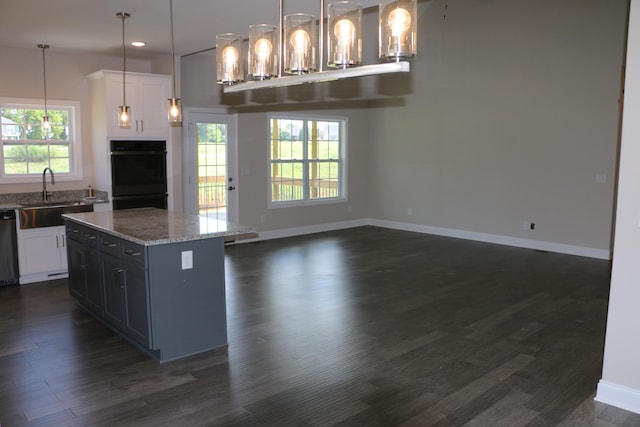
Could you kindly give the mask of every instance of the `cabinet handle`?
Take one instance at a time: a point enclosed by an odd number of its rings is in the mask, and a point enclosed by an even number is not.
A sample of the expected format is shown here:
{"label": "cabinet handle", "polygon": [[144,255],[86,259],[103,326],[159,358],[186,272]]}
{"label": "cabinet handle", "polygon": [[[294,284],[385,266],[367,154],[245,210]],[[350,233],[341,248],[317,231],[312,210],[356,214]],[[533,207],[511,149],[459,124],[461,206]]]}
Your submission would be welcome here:
{"label": "cabinet handle", "polygon": [[57,248],[61,247],[59,245],[59,237],[60,236],[56,235],[56,248]]}
{"label": "cabinet handle", "polygon": [[86,233],[82,236],[86,239],[89,240],[95,240],[96,236],[94,235],[88,234],[90,233]]}
{"label": "cabinet handle", "polygon": [[103,246],[111,248],[116,247],[117,245],[116,243],[105,241],[104,243],[103,241]]}
{"label": "cabinet handle", "polygon": [[124,253],[129,256],[138,256],[142,254],[139,252],[135,252],[131,249],[128,249],[124,250]]}
{"label": "cabinet handle", "polygon": [[124,270],[120,268],[115,268],[114,271],[116,278],[115,283],[116,281],[116,287],[121,288],[119,289],[124,289],[124,283],[123,276]]}
{"label": "cabinet handle", "polygon": [[141,124],[141,132],[144,132],[144,120],[140,120]]}
{"label": "cabinet handle", "polygon": [[138,120],[136,120],[136,131],[137,133],[139,129],[138,126]]}
{"label": "cabinet handle", "polygon": [[65,235],[61,235],[62,248],[63,247],[65,247]]}

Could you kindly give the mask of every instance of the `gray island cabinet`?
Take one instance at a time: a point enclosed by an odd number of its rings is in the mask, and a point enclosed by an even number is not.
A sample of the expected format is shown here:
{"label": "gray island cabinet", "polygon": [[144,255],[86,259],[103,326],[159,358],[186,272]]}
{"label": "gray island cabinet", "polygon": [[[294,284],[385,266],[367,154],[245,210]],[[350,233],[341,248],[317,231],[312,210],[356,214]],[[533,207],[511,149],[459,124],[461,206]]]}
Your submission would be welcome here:
{"label": "gray island cabinet", "polygon": [[116,211],[64,214],[68,254],[70,294],[77,299],[80,306],[144,352],[161,363],[227,345],[226,321],[224,255],[224,240],[230,236],[254,235],[255,228],[154,208],[143,208]]}

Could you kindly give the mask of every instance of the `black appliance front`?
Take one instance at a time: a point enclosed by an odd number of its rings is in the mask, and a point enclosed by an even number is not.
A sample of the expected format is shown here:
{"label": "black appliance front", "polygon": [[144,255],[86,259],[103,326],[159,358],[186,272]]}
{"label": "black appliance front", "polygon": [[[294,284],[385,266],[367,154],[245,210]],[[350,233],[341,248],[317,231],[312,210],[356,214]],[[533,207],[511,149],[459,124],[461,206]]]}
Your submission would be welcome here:
{"label": "black appliance front", "polygon": [[154,207],[163,209],[167,209],[167,194],[163,195],[149,195],[127,196],[113,197],[113,209],[117,210],[147,207]]}
{"label": "black appliance front", "polygon": [[118,140],[111,143],[112,196],[114,209],[124,209],[136,207],[152,207],[167,208],[166,141],[144,141]]}

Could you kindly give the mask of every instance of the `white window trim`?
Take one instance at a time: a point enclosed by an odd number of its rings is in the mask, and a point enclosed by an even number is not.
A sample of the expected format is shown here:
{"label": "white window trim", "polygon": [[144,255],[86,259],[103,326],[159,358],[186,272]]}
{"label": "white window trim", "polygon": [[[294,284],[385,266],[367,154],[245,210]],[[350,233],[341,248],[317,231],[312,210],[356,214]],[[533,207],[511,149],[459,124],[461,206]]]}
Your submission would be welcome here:
{"label": "white window trim", "polygon": [[[268,136],[269,146],[267,158],[267,179],[268,209],[275,209],[344,203],[348,201],[347,189],[348,169],[347,149],[348,141],[348,117],[310,114],[290,114],[269,113],[267,119],[267,126],[266,133]],[[311,199],[290,201],[276,202],[272,201],[271,187],[271,152],[270,148],[271,140],[271,119],[287,120],[342,121],[341,134],[341,179],[341,197],[322,199]],[[309,179],[306,175],[304,179]]]}
{"label": "white window trim", "polygon": [[[81,116],[80,101],[47,99],[47,109],[54,110],[60,108],[71,108],[73,113],[69,119],[71,124],[69,125],[71,145],[71,173],[58,173],[54,170],[56,181],[82,181],[83,177],[82,160],[82,148],[81,131],[82,127]],[[26,108],[44,108],[44,99],[20,98],[10,98],[0,97],[0,104]],[[8,184],[37,183],[42,181],[41,175],[23,175],[3,176],[0,171],[0,184]],[[0,164],[4,163],[3,150],[0,150]]]}

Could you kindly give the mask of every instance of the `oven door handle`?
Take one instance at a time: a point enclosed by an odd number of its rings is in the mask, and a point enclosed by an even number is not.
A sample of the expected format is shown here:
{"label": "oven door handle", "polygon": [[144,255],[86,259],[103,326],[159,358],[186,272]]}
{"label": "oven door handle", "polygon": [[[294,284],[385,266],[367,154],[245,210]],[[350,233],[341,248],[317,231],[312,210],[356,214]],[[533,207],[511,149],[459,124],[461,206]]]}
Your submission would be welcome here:
{"label": "oven door handle", "polygon": [[111,155],[117,155],[115,156],[124,155],[158,155],[156,154],[165,155],[167,151],[113,151],[112,150]]}

